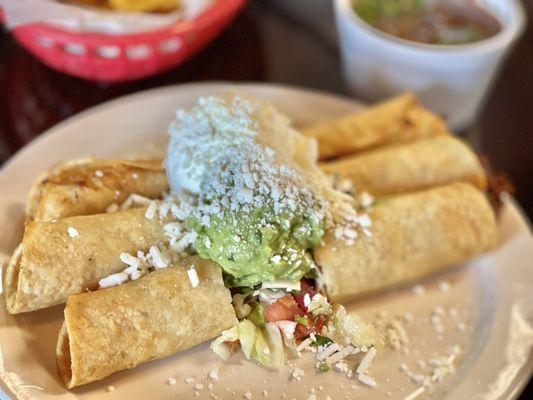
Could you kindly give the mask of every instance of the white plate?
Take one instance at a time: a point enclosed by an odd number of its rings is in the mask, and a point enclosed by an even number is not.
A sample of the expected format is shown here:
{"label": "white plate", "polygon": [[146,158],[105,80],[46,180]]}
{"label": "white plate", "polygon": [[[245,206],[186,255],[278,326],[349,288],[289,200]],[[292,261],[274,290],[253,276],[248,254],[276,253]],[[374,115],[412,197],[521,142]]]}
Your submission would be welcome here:
{"label": "white plate", "polygon": [[[411,313],[414,320],[402,323],[411,339],[406,351],[387,349],[380,352],[370,372],[378,380],[378,388],[371,389],[336,372],[317,374],[312,371],[310,358],[299,359],[282,371],[272,373],[236,356],[227,363],[220,363],[204,344],[178,355],[111,376],[103,381],[67,392],[60,383],[55,371],[55,343],[61,319],[62,307],[14,317],[7,314],[2,304],[0,308],[0,344],[5,366],[0,372],[5,392],[17,386],[22,397],[29,399],[144,399],[148,398],[177,399],[194,398],[193,388],[196,383],[208,384],[207,372],[218,365],[219,377],[211,389],[200,390],[198,398],[210,398],[211,392],[220,398],[241,398],[248,389],[254,398],[263,398],[264,389],[268,398],[306,399],[314,387],[318,399],[360,398],[364,399],[403,398],[418,388],[399,368],[404,363],[414,373],[420,369],[421,362],[444,354],[451,345],[459,345],[462,351],[455,363],[456,371],[419,397],[459,399],[509,399],[516,397],[529,377],[532,369],[531,351],[533,343],[533,240],[526,221],[513,201],[508,199],[498,221],[503,244],[494,253],[424,282],[425,294],[421,295],[408,286],[350,305],[350,309],[369,319],[382,318],[389,319]],[[148,91],[113,101],[83,113],[55,127],[18,153],[0,172],[0,251],[5,260],[21,238],[24,202],[31,183],[38,173],[59,161],[82,156],[123,156],[141,152],[158,153],[164,140],[166,130],[176,108],[190,107],[198,96],[235,90],[270,100],[298,124],[334,118],[360,108],[361,104],[334,96],[274,86],[224,84],[213,83],[176,86]],[[299,381],[289,380],[290,371],[300,363],[307,367],[305,376]],[[444,334],[439,335],[431,318],[435,312],[442,313]],[[178,380],[174,386],[165,383],[170,376]],[[185,377],[195,377],[195,383],[185,384]],[[106,390],[111,384],[115,389],[111,392]]]}

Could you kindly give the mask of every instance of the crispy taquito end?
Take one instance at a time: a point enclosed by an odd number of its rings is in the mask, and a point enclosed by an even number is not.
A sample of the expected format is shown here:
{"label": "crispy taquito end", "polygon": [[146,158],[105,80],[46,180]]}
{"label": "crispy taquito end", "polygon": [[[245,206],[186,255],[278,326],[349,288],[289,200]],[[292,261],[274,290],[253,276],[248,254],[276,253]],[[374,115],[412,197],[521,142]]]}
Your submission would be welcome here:
{"label": "crispy taquito end", "polygon": [[323,123],[301,130],[305,135],[315,138],[319,145],[319,160],[326,160],[356,153],[380,146],[409,141],[446,134],[448,131],[442,119],[436,115],[421,107],[416,98],[413,94],[407,93],[352,115],[347,116],[338,120]]}
{"label": "crispy taquito end", "polygon": [[168,190],[168,184],[165,172],[161,160],[133,161],[94,159],[75,160],[62,164],[43,174],[37,179],[30,192],[26,208],[27,220],[47,221],[60,219],[72,216],[94,214],[105,212],[108,206],[113,203],[121,204],[130,194],[138,194],[148,198],[159,198],[163,192]]}
{"label": "crispy taquito end", "polygon": [[423,189],[455,182],[465,182],[470,183],[483,191],[487,189],[487,178],[485,170],[476,154],[464,143],[460,140],[451,136],[441,136],[400,145],[390,146],[333,161],[321,163],[321,167],[324,172],[332,174],[338,174],[339,178],[345,178],[350,180],[357,191],[366,191],[375,196],[381,196],[416,191]]}
{"label": "crispy taquito end", "polygon": [[146,209],[132,209],[114,213],[65,218],[56,222],[31,222],[26,225],[23,240],[13,255],[6,269],[4,279],[4,289],[7,311],[13,314],[36,310],[65,302],[68,296],[97,288],[100,279],[125,268],[119,257],[122,252],[135,254],[139,250],[147,250],[150,246],[165,241],[163,222],[158,218],[148,219],[144,216]]}
{"label": "crispy taquito end", "polygon": [[470,184],[456,183],[422,192],[391,198],[370,209],[369,214],[372,221],[371,237],[360,234],[351,246],[336,237],[335,232],[328,232],[324,239],[323,245],[314,251],[315,260],[322,269],[324,281],[331,299],[340,302],[349,300],[369,292],[419,279],[434,272],[464,261],[492,249],[498,242],[497,227],[494,212],[484,194]]}
{"label": "crispy taquito end", "polygon": [[[195,257],[189,257],[179,261],[173,266],[119,286],[69,297],[64,313],[65,321],[58,338],[57,351],[57,363],[59,374],[66,387],[70,388],[102,379],[120,370],[129,369],[152,360],[157,360],[187,349],[215,337],[238,322],[232,304],[231,292],[224,286],[220,267],[212,262]],[[192,287],[187,271],[193,265],[200,281],[197,287]]]}

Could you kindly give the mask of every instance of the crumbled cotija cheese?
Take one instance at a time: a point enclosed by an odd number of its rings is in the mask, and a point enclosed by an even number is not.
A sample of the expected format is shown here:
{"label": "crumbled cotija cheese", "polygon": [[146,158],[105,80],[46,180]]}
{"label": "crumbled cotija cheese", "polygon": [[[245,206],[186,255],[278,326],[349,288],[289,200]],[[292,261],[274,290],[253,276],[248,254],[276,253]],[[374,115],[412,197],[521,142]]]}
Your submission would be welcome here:
{"label": "crumbled cotija cheese", "polygon": [[212,368],[209,373],[209,379],[216,381],[218,378],[218,369],[216,368]]}
{"label": "crumbled cotija cheese", "polygon": [[291,373],[291,378],[298,381],[302,378],[301,377],[305,376],[305,371],[300,368],[294,368]]}
{"label": "crumbled cotija cheese", "polygon": [[359,203],[362,208],[366,208],[370,207],[373,203],[374,199],[373,198],[370,194],[366,192],[362,192],[360,195],[359,199]]}
{"label": "crumbled cotija cheese", "polygon": [[169,377],[166,382],[168,385],[172,386],[176,384],[176,379],[172,377]]}
{"label": "crumbled cotija cheese", "polygon": [[[309,312],[315,316],[320,315],[327,315],[331,313],[331,304],[327,300],[327,298],[319,293],[316,293],[310,301],[307,307],[308,312]],[[305,298],[304,301],[305,303]]]}
{"label": "crumbled cotija cheese", "polygon": [[438,289],[443,292],[447,292],[450,288],[450,286],[449,282],[445,281],[440,281],[438,284]]}
{"label": "crumbled cotija cheese", "polygon": [[67,230],[68,236],[72,238],[77,237],[79,236],[79,232],[74,228],[73,227],[69,227]]}

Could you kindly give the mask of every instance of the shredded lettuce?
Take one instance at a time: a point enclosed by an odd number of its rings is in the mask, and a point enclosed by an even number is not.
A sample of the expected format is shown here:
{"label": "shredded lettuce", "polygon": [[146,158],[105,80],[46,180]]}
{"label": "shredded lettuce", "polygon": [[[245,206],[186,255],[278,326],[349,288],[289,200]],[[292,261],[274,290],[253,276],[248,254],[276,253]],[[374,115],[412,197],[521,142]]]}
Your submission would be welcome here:
{"label": "shredded lettuce", "polygon": [[246,358],[250,360],[252,352],[255,350],[255,343],[258,341],[257,336],[257,329],[255,325],[250,321],[245,319],[237,325],[238,329],[238,339],[241,345],[241,349]]}
{"label": "shredded lettuce", "polygon": [[281,332],[284,346],[285,354],[287,358],[297,358],[298,354],[296,342],[294,338],[295,331],[297,324],[295,321],[283,320],[279,320],[281,321],[276,321],[276,324],[279,328]]}
{"label": "shredded lettuce", "polygon": [[231,348],[224,342],[231,342],[235,341],[239,339],[239,334],[238,325],[236,325],[229,329],[222,332],[220,336],[213,341],[210,346],[211,350],[221,358],[226,361],[232,354]]}
{"label": "shredded lettuce", "polygon": [[224,342],[229,342],[239,340],[242,352],[247,359],[252,359],[256,361],[260,364],[269,368],[278,369],[284,365],[285,359],[283,341],[280,330],[275,323],[266,323],[263,329],[255,325],[252,321],[245,319],[232,328],[223,332],[220,336],[211,343],[211,350],[226,361],[231,355],[231,348]]}
{"label": "shredded lettuce", "polygon": [[267,339],[270,350],[269,364],[267,366],[274,369],[278,369],[284,366],[285,362],[285,353],[283,344],[283,340],[279,327],[274,323],[267,323],[265,329],[267,335]]}
{"label": "shredded lettuce", "polygon": [[248,315],[247,319],[254,323],[257,327],[261,328],[265,328],[266,322],[264,314],[264,309],[262,305],[260,303],[256,302],[250,302],[251,310]]}
{"label": "shredded lettuce", "polygon": [[264,331],[259,329],[256,326],[256,333],[253,352],[252,351],[251,358],[253,359],[263,366],[268,366],[270,357],[271,350],[270,350]]}

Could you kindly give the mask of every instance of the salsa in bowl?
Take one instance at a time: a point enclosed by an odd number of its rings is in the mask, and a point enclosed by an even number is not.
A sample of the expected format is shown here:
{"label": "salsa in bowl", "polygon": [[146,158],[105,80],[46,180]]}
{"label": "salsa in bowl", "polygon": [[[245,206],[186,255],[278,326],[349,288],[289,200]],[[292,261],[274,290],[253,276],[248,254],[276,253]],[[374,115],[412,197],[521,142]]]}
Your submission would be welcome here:
{"label": "salsa in bowl", "polygon": [[[335,14],[345,80],[349,90],[352,94],[366,101],[376,101],[408,91],[415,92],[425,105],[433,111],[444,117],[453,129],[461,131],[467,129],[474,121],[492,82],[513,45],[522,32],[525,25],[525,13],[519,0],[485,0],[476,2],[461,0],[335,0]],[[448,11],[435,11],[435,7],[444,7],[445,3]],[[434,20],[439,20],[442,28],[437,28]],[[480,25],[485,27],[482,33]]]}
{"label": "salsa in bowl", "polygon": [[370,25],[386,33],[403,39],[421,43],[443,45],[452,45],[472,43],[489,38],[499,33],[502,29],[502,24],[492,13],[472,0],[353,0],[353,9],[360,18]]}

